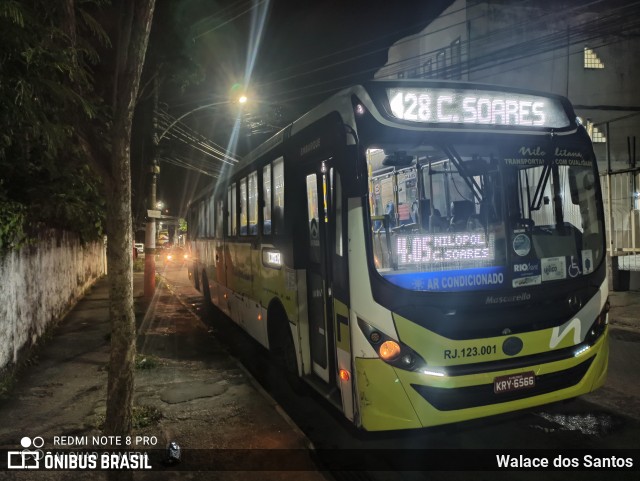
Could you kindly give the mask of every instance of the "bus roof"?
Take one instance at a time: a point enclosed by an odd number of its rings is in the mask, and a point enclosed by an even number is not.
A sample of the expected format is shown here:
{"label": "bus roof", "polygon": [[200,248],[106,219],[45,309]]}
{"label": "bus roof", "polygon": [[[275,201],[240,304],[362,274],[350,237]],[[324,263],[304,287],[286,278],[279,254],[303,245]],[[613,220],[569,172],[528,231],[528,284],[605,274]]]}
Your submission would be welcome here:
{"label": "bus roof", "polygon": [[[272,150],[282,145],[285,140],[333,112],[337,112],[345,123],[356,128],[353,102],[354,97],[382,124],[413,130],[451,130],[488,129],[493,132],[500,131],[573,131],[577,127],[575,114],[568,98],[559,95],[514,87],[459,81],[399,79],[395,80],[373,80],[344,89],[334,94],[285,127],[247,154],[232,170],[240,170]],[[215,187],[209,185],[197,195],[192,202],[196,201]]]}
{"label": "bus roof", "polygon": [[[339,91],[284,128],[244,157],[235,168],[241,168],[278,146],[286,139],[333,112],[339,113],[345,123],[353,123],[353,96],[357,97],[366,109],[381,123],[420,130],[431,128],[467,129],[476,127],[511,130],[517,129],[574,130],[576,117],[569,100],[560,95],[518,88],[469,82],[403,79],[399,80],[374,80]],[[422,100],[423,118],[419,118],[420,102]],[[423,115],[428,111],[430,116]]]}

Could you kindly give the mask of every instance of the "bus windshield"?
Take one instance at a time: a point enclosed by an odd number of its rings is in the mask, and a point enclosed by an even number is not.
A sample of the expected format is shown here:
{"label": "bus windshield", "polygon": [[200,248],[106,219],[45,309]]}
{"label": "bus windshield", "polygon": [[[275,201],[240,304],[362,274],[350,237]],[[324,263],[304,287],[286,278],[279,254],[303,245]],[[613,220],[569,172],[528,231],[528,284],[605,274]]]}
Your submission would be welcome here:
{"label": "bus windshield", "polygon": [[446,136],[436,142],[416,145],[371,144],[366,151],[369,177],[369,211],[373,263],[379,275],[391,283],[406,289],[421,291],[466,291],[496,289],[515,289],[570,279],[591,274],[604,257],[604,224],[597,200],[597,171],[591,148],[569,136],[562,139],[487,134],[479,136],[466,135],[446,144]]}

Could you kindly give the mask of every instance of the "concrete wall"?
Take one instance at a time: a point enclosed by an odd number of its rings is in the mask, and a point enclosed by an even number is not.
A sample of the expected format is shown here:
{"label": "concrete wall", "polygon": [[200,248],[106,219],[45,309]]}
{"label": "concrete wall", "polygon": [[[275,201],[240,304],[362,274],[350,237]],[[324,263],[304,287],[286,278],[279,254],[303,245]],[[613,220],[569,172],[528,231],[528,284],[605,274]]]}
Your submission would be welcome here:
{"label": "concrete wall", "polygon": [[104,243],[100,241],[83,247],[75,236],[68,233],[49,231],[35,244],[10,253],[0,259],[0,372],[9,365],[17,362],[22,349],[31,347],[44,332],[50,324],[59,320],[96,280],[106,273],[106,260]]}

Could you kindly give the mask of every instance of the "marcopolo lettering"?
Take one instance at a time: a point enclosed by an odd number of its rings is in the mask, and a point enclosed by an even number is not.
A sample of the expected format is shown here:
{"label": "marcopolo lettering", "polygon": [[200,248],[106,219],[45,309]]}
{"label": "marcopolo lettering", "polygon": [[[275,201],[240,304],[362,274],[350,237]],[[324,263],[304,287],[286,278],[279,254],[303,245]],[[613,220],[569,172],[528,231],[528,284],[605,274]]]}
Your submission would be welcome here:
{"label": "marcopolo lettering", "polygon": [[488,296],[485,300],[485,304],[498,304],[514,302],[527,301],[531,299],[531,294],[527,292],[524,292],[517,295],[509,296]]}

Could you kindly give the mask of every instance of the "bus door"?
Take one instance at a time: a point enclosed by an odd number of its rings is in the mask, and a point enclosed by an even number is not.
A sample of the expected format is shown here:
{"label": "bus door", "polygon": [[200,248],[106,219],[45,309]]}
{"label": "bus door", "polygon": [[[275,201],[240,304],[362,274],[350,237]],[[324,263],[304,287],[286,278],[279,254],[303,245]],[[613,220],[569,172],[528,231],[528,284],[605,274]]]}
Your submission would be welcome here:
{"label": "bus door", "polygon": [[328,319],[333,319],[331,297],[331,272],[329,260],[328,231],[329,213],[331,213],[330,196],[331,191],[328,160],[323,162],[306,171],[307,217],[308,233],[307,298],[311,357],[313,373],[326,382],[333,381],[333,356],[328,355],[333,349],[332,337],[333,335],[332,324]]}

